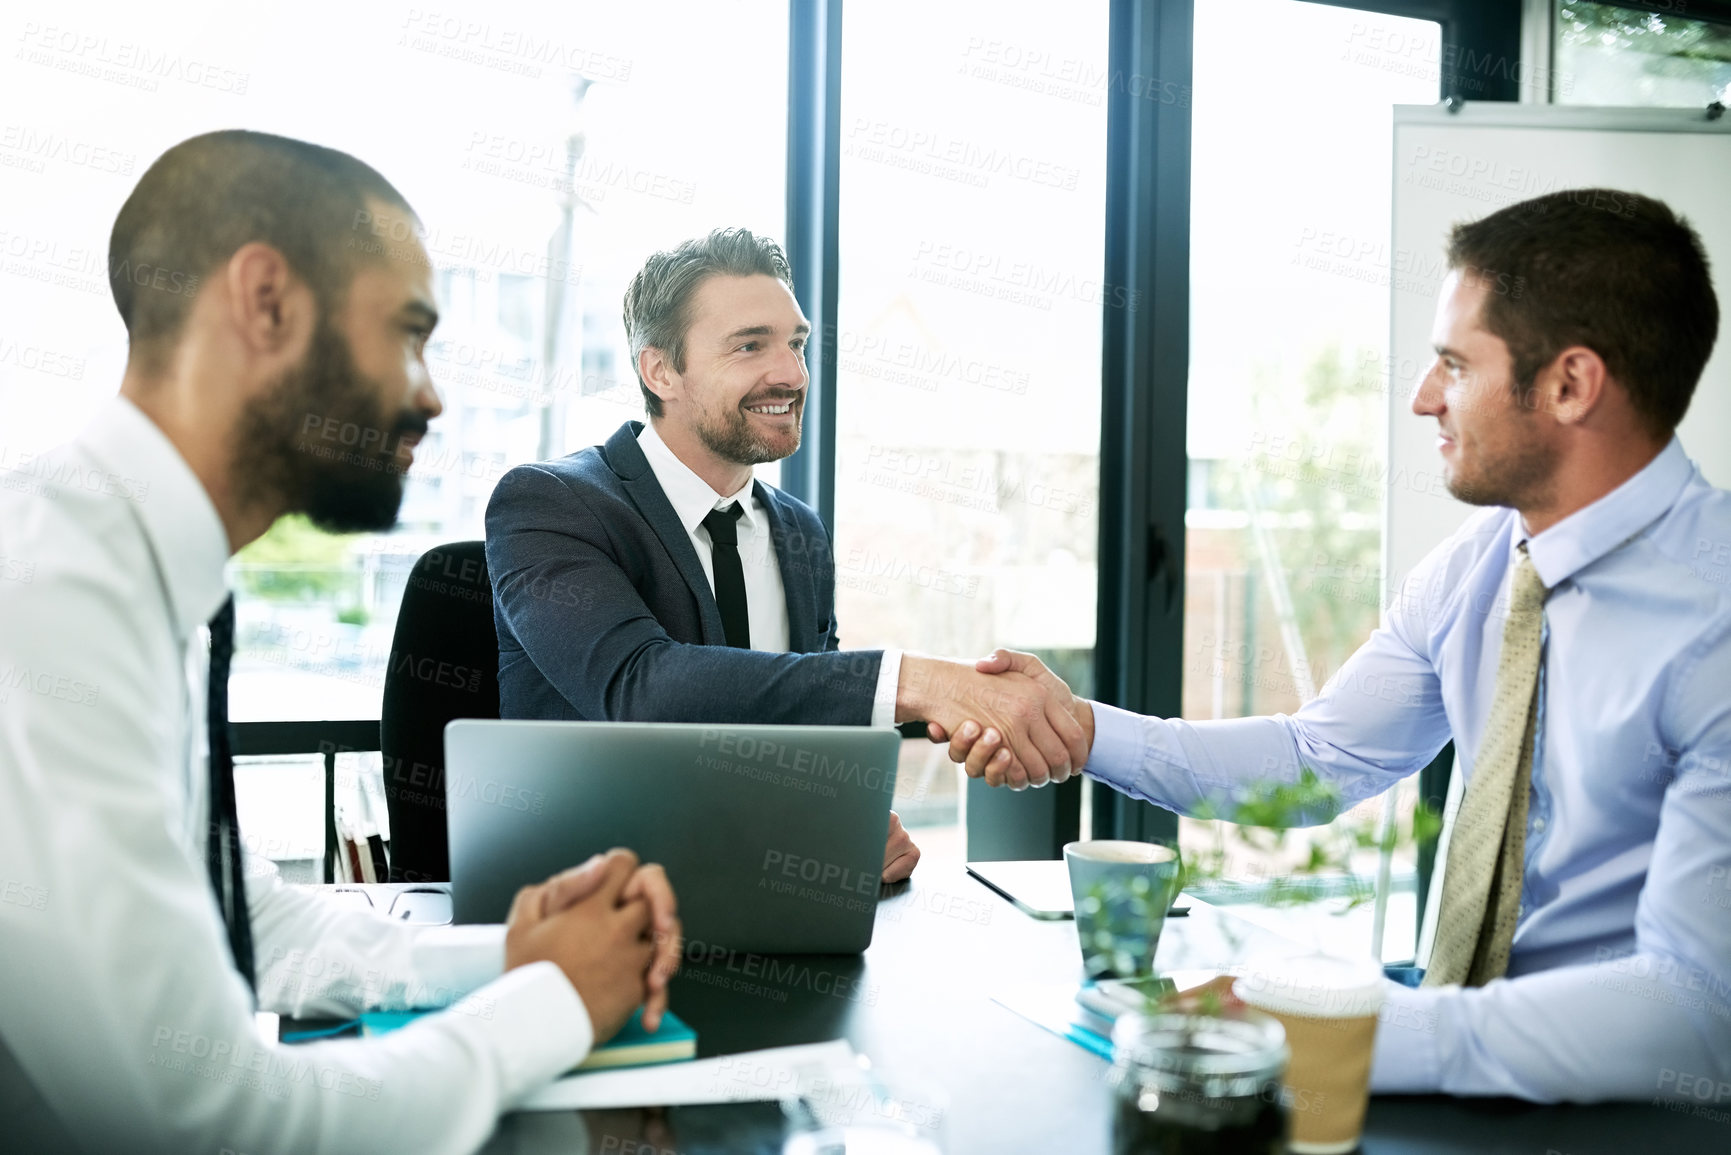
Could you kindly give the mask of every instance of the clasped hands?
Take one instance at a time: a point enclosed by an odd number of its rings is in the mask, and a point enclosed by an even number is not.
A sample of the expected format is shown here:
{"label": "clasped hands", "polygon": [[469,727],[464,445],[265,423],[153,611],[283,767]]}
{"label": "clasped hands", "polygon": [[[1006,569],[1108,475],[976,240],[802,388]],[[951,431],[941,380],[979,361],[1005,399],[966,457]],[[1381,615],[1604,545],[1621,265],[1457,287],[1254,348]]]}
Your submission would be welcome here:
{"label": "clasped hands", "polygon": [[655,1031],[667,1006],[669,983],[681,960],[682,938],[675,894],[660,865],[640,865],[634,852],[616,848],[517,893],[507,919],[504,968],[508,971],[540,960],[556,963],[577,991],[590,1018],[595,1045],[613,1036],[640,1005],[645,1029]]}
{"label": "clasped hands", "polygon": [[968,777],[983,778],[989,784],[1017,790],[1065,781],[1085,764],[1095,735],[1091,704],[1074,696],[1067,685],[1031,654],[1003,649],[972,664],[905,655],[898,704],[898,719],[924,719],[932,742],[948,742],[951,760],[964,764]]}

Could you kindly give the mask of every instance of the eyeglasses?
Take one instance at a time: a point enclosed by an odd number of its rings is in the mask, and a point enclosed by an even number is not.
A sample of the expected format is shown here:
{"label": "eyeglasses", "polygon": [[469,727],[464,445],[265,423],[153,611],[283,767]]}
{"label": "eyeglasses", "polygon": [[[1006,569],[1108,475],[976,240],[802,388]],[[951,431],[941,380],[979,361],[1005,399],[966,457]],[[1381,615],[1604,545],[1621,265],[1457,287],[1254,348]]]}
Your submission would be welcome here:
{"label": "eyeglasses", "polygon": [[[449,891],[430,887],[409,887],[392,893],[390,902],[385,908],[386,916],[414,925],[447,925],[454,919]],[[357,897],[371,909],[378,909],[384,897],[383,893],[376,895],[369,889],[353,886],[338,886],[323,892],[330,897],[341,896],[340,901],[354,903]]]}

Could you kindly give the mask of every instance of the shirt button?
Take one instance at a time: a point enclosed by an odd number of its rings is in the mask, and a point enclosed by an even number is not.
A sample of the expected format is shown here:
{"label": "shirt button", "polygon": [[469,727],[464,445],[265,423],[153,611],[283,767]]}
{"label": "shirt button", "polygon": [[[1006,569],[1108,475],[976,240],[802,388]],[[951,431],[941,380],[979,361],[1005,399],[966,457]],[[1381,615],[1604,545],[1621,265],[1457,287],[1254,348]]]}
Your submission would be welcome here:
{"label": "shirt button", "polygon": [[1546,826],[1546,820],[1542,817],[1534,819],[1533,828],[1535,832],[1542,832]]}

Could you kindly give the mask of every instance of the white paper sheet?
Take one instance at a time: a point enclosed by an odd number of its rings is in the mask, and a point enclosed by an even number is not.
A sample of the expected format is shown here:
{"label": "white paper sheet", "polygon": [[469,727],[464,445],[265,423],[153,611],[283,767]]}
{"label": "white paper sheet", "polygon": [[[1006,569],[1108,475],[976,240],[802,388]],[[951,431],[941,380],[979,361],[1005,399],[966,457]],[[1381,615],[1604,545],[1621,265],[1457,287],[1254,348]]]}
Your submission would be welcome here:
{"label": "white paper sheet", "polygon": [[776,1100],[808,1092],[815,1080],[834,1078],[839,1071],[857,1071],[855,1052],[845,1039],[823,1043],[792,1046],[627,1070],[586,1072],[561,1078],[525,1100],[517,1109],[525,1111],[551,1111],[704,1104]]}

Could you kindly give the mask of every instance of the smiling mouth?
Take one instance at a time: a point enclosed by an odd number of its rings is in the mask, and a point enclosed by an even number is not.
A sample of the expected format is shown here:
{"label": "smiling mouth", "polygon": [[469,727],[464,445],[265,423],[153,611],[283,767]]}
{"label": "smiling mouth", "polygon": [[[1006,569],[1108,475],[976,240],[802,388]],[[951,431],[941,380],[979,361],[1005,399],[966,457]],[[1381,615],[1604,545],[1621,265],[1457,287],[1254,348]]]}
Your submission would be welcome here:
{"label": "smiling mouth", "polygon": [[778,403],[770,403],[746,406],[745,411],[761,415],[786,415],[793,409],[793,401],[787,401]]}

